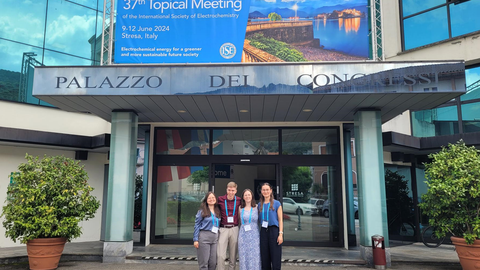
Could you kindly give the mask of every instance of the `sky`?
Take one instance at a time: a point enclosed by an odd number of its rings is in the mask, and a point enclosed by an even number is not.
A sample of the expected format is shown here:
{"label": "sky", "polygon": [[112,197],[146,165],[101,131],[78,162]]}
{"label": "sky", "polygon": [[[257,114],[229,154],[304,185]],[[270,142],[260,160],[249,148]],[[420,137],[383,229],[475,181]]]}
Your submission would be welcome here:
{"label": "sky", "polygon": [[[0,69],[19,71],[21,68],[21,61],[24,52],[33,52],[37,53],[37,60],[42,62],[42,50],[28,45],[42,47],[44,40],[46,0],[2,0],[2,7],[0,10],[0,39]],[[88,41],[95,33],[95,27],[97,19],[99,25],[98,29],[101,29],[102,12],[98,17],[95,11],[63,0],[49,0],[48,17],[46,28],[46,33],[45,46],[52,50],[60,51],[90,59],[91,50],[91,46]],[[44,63],[50,65],[81,64],[85,62],[85,60],[69,58],[54,52],[46,52]],[[95,0],[74,0],[83,5],[93,7],[98,2]],[[15,43],[7,41],[4,39],[17,41],[24,44]]]}

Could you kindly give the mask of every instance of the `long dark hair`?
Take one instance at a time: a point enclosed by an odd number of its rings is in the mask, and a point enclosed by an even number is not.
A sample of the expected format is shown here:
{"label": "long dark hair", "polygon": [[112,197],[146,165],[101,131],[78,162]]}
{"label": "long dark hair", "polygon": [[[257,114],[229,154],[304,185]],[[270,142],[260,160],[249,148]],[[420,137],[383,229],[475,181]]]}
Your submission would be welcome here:
{"label": "long dark hair", "polygon": [[243,208],[245,208],[246,204],[245,199],[244,201],[244,196],[245,192],[250,192],[252,197],[251,206],[252,207],[256,207],[256,202],[254,198],[254,194],[250,189],[246,189],[242,192],[241,199],[241,203],[240,207]]}
{"label": "long dark hair", "polygon": [[[272,191],[269,202],[270,202],[270,210],[274,210],[274,207],[273,188],[269,183],[266,182],[261,185],[261,188],[266,185],[269,186]],[[262,193],[260,191],[260,212],[262,212],[263,208],[263,204],[265,203],[265,199]]]}
{"label": "long dark hair", "polygon": [[214,193],[212,192],[208,192],[203,199],[200,208],[201,211],[202,209],[202,217],[206,217],[211,216],[211,212],[208,206],[208,205],[207,201],[209,196],[212,195],[214,196],[216,201],[214,205],[214,209],[215,215],[218,219],[219,218],[221,217],[220,210],[218,204],[218,200]]}

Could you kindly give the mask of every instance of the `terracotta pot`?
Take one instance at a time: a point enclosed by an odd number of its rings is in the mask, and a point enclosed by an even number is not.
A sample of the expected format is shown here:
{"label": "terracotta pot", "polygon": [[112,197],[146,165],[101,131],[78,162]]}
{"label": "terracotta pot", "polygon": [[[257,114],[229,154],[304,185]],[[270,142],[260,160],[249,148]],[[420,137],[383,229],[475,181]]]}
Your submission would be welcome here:
{"label": "terracotta pot", "polygon": [[480,240],[475,240],[473,245],[468,245],[464,238],[456,237],[451,237],[451,242],[455,245],[457,254],[460,260],[460,263],[463,269],[464,270],[480,270]]}
{"label": "terracotta pot", "polygon": [[60,260],[66,241],[66,238],[38,238],[27,242],[27,251],[29,259],[29,263],[30,269],[35,270],[43,270],[56,269]]}

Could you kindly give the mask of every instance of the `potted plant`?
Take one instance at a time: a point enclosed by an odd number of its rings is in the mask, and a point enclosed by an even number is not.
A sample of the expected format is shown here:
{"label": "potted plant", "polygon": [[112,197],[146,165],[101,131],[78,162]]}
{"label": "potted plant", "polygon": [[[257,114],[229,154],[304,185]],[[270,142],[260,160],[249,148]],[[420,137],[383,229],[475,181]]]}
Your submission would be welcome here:
{"label": "potted plant", "polygon": [[80,221],[92,218],[99,206],[99,202],[91,193],[94,189],[87,184],[88,177],[87,173],[79,162],[62,156],[44,157],[42,159],[26,154],[27,162],[19,165],[18,171],[12,175],[12,181],[7,190],[6,204],[3,208],[2,214],[4,218],[3,225],[6,230],[5,235],[15,242],[18,240],[22,243],[26,243],[29,262],[31,269],[56,269],[66,242],[81,235]]}
{"label": "potted plant", "polygon": [[431,161],[425,165],[428,190],[422,197],[423,202],[419,206],[429,218],[429,223],[436,228],[436,233],[438,237],[442,237],[448,234],[452,235],[451,239],[455,246],[463,269],[479,269],[474,267],[480,265],[480,155],[478,150],[474,147],[467,147],[461,139],[457,144],[450,144],[437,153],[428,155]]}

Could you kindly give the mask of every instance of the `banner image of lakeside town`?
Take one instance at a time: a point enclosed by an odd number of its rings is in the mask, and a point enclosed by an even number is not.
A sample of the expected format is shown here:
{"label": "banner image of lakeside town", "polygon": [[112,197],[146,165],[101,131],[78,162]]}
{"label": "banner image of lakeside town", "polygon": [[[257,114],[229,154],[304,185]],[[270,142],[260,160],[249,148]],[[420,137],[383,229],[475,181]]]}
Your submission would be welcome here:
{"label": "banner image of lakeside town", "polygon": [[366,60],[369,56],[368,23],[367,0],[314,0],[294,1],[284,0],[276,2],[275,0],[251,0],[251,3],[242,58],[242,62],[293,62],[316,61],[333,61]]}

